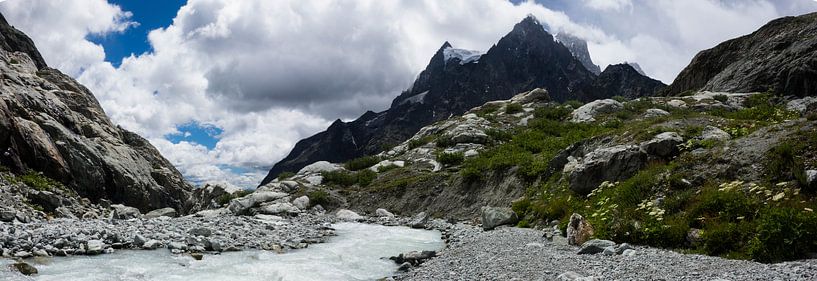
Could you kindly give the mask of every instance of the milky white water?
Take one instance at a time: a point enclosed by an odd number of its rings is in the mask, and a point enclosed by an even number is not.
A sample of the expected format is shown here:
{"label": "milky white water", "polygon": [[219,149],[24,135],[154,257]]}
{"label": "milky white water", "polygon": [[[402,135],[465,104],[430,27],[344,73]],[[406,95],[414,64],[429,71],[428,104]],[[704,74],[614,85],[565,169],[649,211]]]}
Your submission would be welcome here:
{"label": "milky white water", "polygon": [[397,267],[393,261],[383,258],[414,250],[439,250],[444,246],[438,231],[417,230],[404,227],[390,227],[353,223],[334,224],[338,237],[332,237],[327,243],[311,245],[307,248],[282,254],[264,251],[248,251],[224,253],[220,255],[206,255],[202,261],[196,261],[186,255],[172,255],[167,250],[141,251],[120,251],[112,254],[89,257],[83,256],[50,259],[47,264],[38,264],[32,260],[27,261],[37,267],[40,274],[31,279],[8,270],[9,260],[1,260],[0,280],[106,280],[191,280],[195,281],[224,280],[371,280],[393,275]]}

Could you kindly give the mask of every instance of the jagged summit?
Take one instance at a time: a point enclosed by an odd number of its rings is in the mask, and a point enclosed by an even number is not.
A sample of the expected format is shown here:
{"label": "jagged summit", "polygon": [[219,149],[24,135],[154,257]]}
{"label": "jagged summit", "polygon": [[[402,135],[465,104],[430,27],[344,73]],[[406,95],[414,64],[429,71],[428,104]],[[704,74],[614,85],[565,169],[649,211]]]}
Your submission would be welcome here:
{"label": "jagged summit", "polygon": [[[428,65],[419,75],[411,87],[394,99],[389,109],[381,113],[364,115],[359,119],[336,126],[299,142],[288,156],[273,167],[260,185],[268,183],[284,171],[295,171],[316,161],[342,162],[357,157],[381,152],[383,148],[392,146],[409,138],[423,126],[461,114],[488,101],[507,99],[518,93],[537,88],[547,89],[551,98],[556,101],[579,100],[588,101],[615,95],[597,90],[595,83],[596,75],[585,67],[565,45],[555,41],[553,37],[535,17],[528,16],[516,25],[491,48],[483,54],[478,52],[454,48],[449,42],[445,42],[432,57]],[[625,85],[616,85],[616,94],[622,89],[630,89]],[[652,94],[645,91],[629,91],[642,95]]]}
{"label": "jagged summit", "polygon": [[600,67],[593,62],[589,51],[587,43],[585,40],[564,32],[561,32],[556,35],[555,40],[563,45],[568,48],[573,55],[575,57],[579,60],[586,69],[592,72],[598,76],[601,72]]}

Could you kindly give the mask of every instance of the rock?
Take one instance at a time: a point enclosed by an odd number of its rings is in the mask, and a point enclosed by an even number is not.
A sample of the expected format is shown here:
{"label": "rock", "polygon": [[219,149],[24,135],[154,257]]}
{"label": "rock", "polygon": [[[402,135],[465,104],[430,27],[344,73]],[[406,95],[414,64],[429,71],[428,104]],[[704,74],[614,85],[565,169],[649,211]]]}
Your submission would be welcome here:
{"label": "rock", "polygon": [[635,256],[637,252],[635,250],[631,249],[628,249],[623,251],[622,256]]}
{"label": "rock", "polygon": [[89,255],[97,255],[102,253],[104,249],[105,244],[100,240],[90,240],[86,242],[86,253]]}
{"label": "rock", "polygon": [[634,249],[632,246],[627,243],[622,243],[615,248],[615,253],[619,255],[622,255],[625,251]]}
{"label": "rock", "polygon": [[403,262],[398,268],[398,271],[405,272],[409,271],[412,267],[411,263],[407,262]]}
{"label": "rock", "polygon": [[342,169],[340,165],[335,164],[325,161],[318,161],[304,167],[297,172],[298,175],[319,174],[323,172],[327,172],[334,171]]}
{"label": "rock", "polygon": [[161,208],[163,209],[158,209],[148,212],[144,217],[149,219],[150,218],[157,218],[162,216],[169,217],[175,217],[177,216],[177,212],[172,208]]}
{"label": "rock", "polygon": [[4,208],[0,208],[0,221],[5,222],[13,222],[16,217],[16,215],[17,211],[11,208],[6,207]]}
{"label": "rock", "polygon": [[595,116],[596,118],[599,114],[608,113],[612,113],[617,111],[623,109],[623,104],[617,101],[610,99],[606,99],[602,100],[597,100],[586,104],[578,108],[572,112],[571,116],[571,121],[578,123],[592,122],[596,121]]}
{"label": "rock", "polygon": [[511,98],[511,101],[516,103],[523,104],[527,104],[535,102],[547,102],[551,101],[550,96],[546,90],[539,88],[535,89],[525,93],[519,94]]}
{"label": "rock", "polygon": [[665,110],[654,108],[647,110],[644,115],[644,118],[653,118],[665,116],[669,116],[671,114]]}
{"label": "rock", "polygon": [[135,234],[133,238],[133,245],[134,245],[138,247],[142,247],[147,241],[145,237],[139,234]]}
{"label": "rock", "polygon": [[48,252],[46,250],[40,249],[36,249],[38,250],[33,251],[33,255],[36,256],[41,257],[45,257],[50,256]]}
{"label": "rock", "polygon": [[63,206],[63,199],[61,196],[49,191],[38,191],[34,190],[30,195],[31,199],[39,205],[43,207],[47,210],[54,210],[62,206]]}
{"label": "rock", "polygon": [[688,106],[686,102],[682,100],[674,99],[667,102],[667,105],[676,108],[687,108]]}
{"label": "rock", "polygon": [[127,206],[120,204],[110,205],[113,210],[113,218],[116,219],[124,220],[136,218],[141,218],[142,214],[140,212],[137,208]]}
{"label": "rock", "polygon": [[594,239],[586,242],[582,244],[581,248],[578,254],[596,254],[601,253],[608,247],[615,247],[615,242],[607,240]]}
{"label": "rock", "polygon": [[212,235],[212,230],[208,229],[210,228],[198,227],[200,228],[196,228],[190,229],[188,233],[191,235],[196,236],[208,237]]}
{"label": "rock", "polygon": [[259,210],[260,213],[268,215],[278,215],[283,214],[296,215],[300,212],[299,208],[295,207],[292,203],[288,203],[275,203],[263,206]]}
{"label": "rock", "polygon": [[646,76],[639,72],[640,68],[637,64],[621,63],[607,66],[601,74],[600,73],[594,83],[594,92],[603,93],[602,97],[611,97],[618,96],[630,99],[653,96],[667,86],[659,81]]}
{"label": "rock", "polygon": [[375,213],[378,217],[394,218],[395,216],[394,214],[390,212],[385,209],[381,208],[380,208],[376,210]]}
{"label": "rock", "polygon": [[592,225],[584,218],[580,215],[576,213],[571,215],[566,231],[568,243],[570,245],[574,245],[578,246],[583,244],[591,238],[594,234],[594,229]]}
{"label": "rock", "polygon": [[196,252],[195,253],[191,253],[190,255],[193,259],[198,261],[202,260],[204,255],[202,253]]}
{"label": "rock", "polygon": [[562,281],[592,281],[596,280],[595,278],[591,277],[585,277],[575,272],[569,271],[561,274],[557,276],[557,280]]}
{"label": "rock", "polygon": [[28,258],[33,256],[30,252],[26,251],[17,251],[19,252],[15,252],[14,257],[17,258]]}
{"label": "rock", "polygon": [[187,250],[187,244],[179,242],[170,242],[167,246],[167,248],[171,250],[175,249],[185,251],[183,250]]}
{"label": "rock", "polygon": [[482,226],[484,230],[491,230],[499,226],[504,225],[514,224],[519,220],[516,214],[513,210],[509,208],[487,207],[483,207],[481,211]]}
{"label": "rock", "polygon": [[652,140],[642,143],[641,147],[647,154],[664,158],[670,158],[676,156],[680,153],[678,146],[683,143],[683,139],[677,132],[665,132],[655,136]]}
{"label": "rock", "polygon": [[394,261],[398,264],[402,264],[406,262],[410,263],[413,266],[417,266],[421,264],[431,258],[436,257],[436,251],[411,251],[406,253],[402,253],[397,256],[390,257],[390,259]]}
{"label": "rock", "polygon": [[65,207],[59,207],[54,210],[56,217],[63,218],[74,219],[78,219],[71,211],[71,210]]}
{"label": "rock", "polygon": [[817,97],[813,96],[808,96],[810,97],[805,97],[800,99],[796,99],[788,102],[786,106],[786,110],[798,112],[802,114],[812,111],[817,111]]}
{"label": "rock", "polygon": [[24,275],[29,276],[38,274],[38,270],[33,266],[27,263],[23,262],[16,262],[18,263],[14,263],[12,267],[19,272]]}
{"label": "rock", "polygon": [[263,203],[277,200],[288,196],[288,194],[280,192],[262,191],[258,191],[244,197],[231,200],[228,208],[233,214],[238,215],[246,215],[250,209],[259,205]]}
{"label": "rock", "polygon": [[409,227],[419,229],[425,228],[427,223],[429,219],[429,217],[425,212],[421,212],[412,217],[412,218],[409,223]]}
{"label": "rock", "polygon": [[615,247],[611,246],[604,248],[602,254],[606,256],[611,256],[616,255],[616,251]]}
{"label": "rock", "polygon": [[468,158],[478,156],[479,154],[479,152],[473,149],[470,149],[464,152],[464,157]]}
{"label": "rock", "polygon": [[301,210],[306,210],[308,209],[310,205],[310,201],[309,197],[305,196],[301,196],[293,200],[292,203],[294,206]]}
{"label": "rock", "polygon": [[255,203],[250,197],[242,197],[244,198],[239,198],[231,200],[229,204],[228,209],[235,215],[246,215],[251,208],[254,207]]}
{"label": "rock", "polygon": [[806,178],[806,183],[809,188],[813,190],[817,190],[817,170],[807,170],[806,172],[805,170]]}
{"label": "rock", "polygon": [[647,155],[639,146],[631,145],[620,145],[616,146],[596,149],[588,154],[574,166],[573,170],[569,177],[570,181],[570,189],[579,194],[584,195],[588,194],[599,186],[603,181],[616,181],[626,179],[634,175],[643,167],[647,164]]}
{"label": "rock", "polygon": [[346,221],[359,221],[364,219],[364,218],[355,212],[350,210],[345,209],[341,209],[337,211],[335,215],[338,219]]}
{"label": "rock", "polygon": [[686,236],[686,242],[691,246],[696,246],[703,242],[703,230],[694,228],[691,228],[688,232]]}
{"label": "rock", "polygon": [[702,140],[725,141],[727,141],[731,139],[730,135],[724,131],[716,127],[710,126],[706,126],[703,131],[701,137]]}
{"label": "rock", "polygon": [[88,220],[99,219],[100,217],[100,215],[95,211],[91,210],[83,214],[82,217],[83,220]]}
{"label": "rock", "polygon": [[142,247],[143,249],[152,250],[156,249],[162,245],[162,244],[160,241],[156,240],[150,240],[146,242],[145,242]]}

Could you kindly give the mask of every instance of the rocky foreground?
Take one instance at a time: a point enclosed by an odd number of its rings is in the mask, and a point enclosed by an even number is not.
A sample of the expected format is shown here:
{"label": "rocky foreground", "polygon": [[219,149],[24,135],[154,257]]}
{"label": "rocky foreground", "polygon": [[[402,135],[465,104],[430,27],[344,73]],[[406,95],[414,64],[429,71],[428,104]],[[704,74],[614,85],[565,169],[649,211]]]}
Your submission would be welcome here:
{"label": "rocky foreground", "polygon": [[599,252],[592,254],[577,254],[589,248],[569,245],[564,237],[557,236],[552,240],[544,239],[542,231],[530,229],[503,227],[490,231],[483,231],[474,227],[460,224],[448,233],[450,237],[448,247],[432,259],[404,274],[396,276],[395,280],[817,280],[817,260],[810,260],[772,264],[763,264],[749,261],[731,260],[715,257],[680,253],[654,248],[635,246],[621,253]]}

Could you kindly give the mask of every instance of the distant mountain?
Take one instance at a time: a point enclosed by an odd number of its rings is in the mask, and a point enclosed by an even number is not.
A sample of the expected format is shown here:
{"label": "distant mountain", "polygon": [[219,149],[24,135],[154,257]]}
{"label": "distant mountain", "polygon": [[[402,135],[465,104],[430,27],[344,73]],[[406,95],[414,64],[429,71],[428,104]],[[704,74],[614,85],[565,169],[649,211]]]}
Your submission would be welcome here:
{"label": "distant mountain", "polygon": [[568,48],[575,58],[579,60],[586,69],[592,72],[598,76],[601,72],[601,68],[592,61],[589,50],[588,49],[587,42],[579,38],[569,34],[562,32],[560,32],[555,38],[557,42],[559,42]]}
{"label": "distant mountain", "polygon": [[[577,38],[563,36],[563,42],[571,40],[573,48],[580,51],[578,56],[562,43],[557,42],[534,17],[529,16],[519,23],[495,45],[485,53],[456,49],[446,41],[432,57],[429,63],[410,88],[394,99],[389,109],[380,113],[368,112],[356,120],[347,123],[337,120],[325,131],[298,142],[290,154],[271,169],[261,185],[268,183],[283,171],[295,171],[316,161],[342,162],[360,156],[378,153],[409,138],[424,126],[465,112],[488,101],[508,99],[516,94],[536,88],[547,89],[552,99],[559,101],[576,100],[589,101],[626,93],[637,95],[651,95],[642,84],[634,85],[635,90],[627,90],[627,84],[613,85],[604,84],[604,89],[616,89],[610,93],[596,90],[597,75],[585,67],[585,63],[592,64],[584,42]],[[576,57],[584,57],[584,63]],[[642,81],[636,78],[627,81]]]}
{"label": "distant mountain", "polygon": [[621,96],[630,99],[634,99],[640,97],[652,95],[664,89],[666,85],[659,81],[643,75],[634,67],[632,63],[621,63],[623,64],[612,65],[608,66],[598,77],[595,81],[594,87],[597,91],[605,93],[610,96]]}
{"label": "distant mountain", "polygon": [[55,69],[49,68],[31,40],[23,33],[15,29],[0,14],[0,129],[0,160],[5,168],[18,173],[34,170],[60,182],[81,196],[96,201],[106,199],[148,211],[169,206],[182,211],[192,188],[181,175],[148,141],[137,135],[112,124],[91,92],[71,78]]}
{"label": "distant mountain", "polygon": [[754,33],[724,42],[713,48],[698,53],[691,62],[678,76],[666,91],[666,95],[676,95],[686,91],[699,90],[738,92],[752,92],[773,91],[779,94],[800,96],[817,95],[817,12],[796,17],[785,17],[771,21]]}

